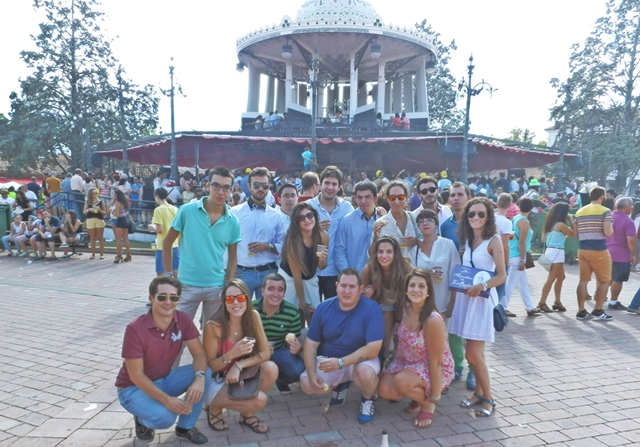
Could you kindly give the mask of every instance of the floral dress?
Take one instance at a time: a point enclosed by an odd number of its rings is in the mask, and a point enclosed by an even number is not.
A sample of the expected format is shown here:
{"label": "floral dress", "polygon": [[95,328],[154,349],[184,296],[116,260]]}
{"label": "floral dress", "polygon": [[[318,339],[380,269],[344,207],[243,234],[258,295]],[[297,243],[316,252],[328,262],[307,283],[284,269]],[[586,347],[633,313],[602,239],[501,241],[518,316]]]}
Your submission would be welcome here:
{"label": "floral dress", "polygon": [[[429,357],[424,337],[424,330],[414,331],[406,327],[403,321],[398,328],[398,339],[397,354],[384,373],[396,373],[402,370],[410,370],[417,374],[423,382],[426,396],[431,396],[431,382],[429,370]],[[454,376],[454,363],[447,339],[445,336],[445,345],[442,358],[442,389],[447,388],[452,381]],[[438,313],[434,311],[429,318],[438,318],[444,322],[442,316]]]}

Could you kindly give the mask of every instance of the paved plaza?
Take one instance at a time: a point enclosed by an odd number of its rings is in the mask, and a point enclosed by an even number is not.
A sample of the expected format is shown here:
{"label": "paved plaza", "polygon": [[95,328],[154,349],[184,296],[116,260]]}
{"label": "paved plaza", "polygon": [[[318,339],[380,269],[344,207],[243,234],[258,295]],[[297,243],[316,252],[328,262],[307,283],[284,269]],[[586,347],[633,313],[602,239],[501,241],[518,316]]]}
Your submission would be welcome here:
{"label": "paved plaza", "polygon": [[[402,411],[406,403],[393,404],[381,399],[377,401],[374,422],[365,426],[357,423],[359,392],[352,386],[344,407],[327,409],[328,397],[316,398],[306,397],[298,390],[286,397],[272,389],[265,412],[257,414],[270,425],[270,432],[263,436],[238,425],[235,411],[225,417],[231,429],[217,433],[208,428],[204,411],[197,425],[209,439],[208,446],[277,447],[317,446],[321,447],[358,446],[380,446],[381,430],[388,429],[390,445],[407,447],[452,446],[640,446],[640,316],[612,310],[613,322],[577,321],[575,295],[578,266],[567,266],[564,300],[568,312],[526,318],[520,297],[513,297],[511,310],[519,314],[486,350],[497,407],[493,417],[482,419],[457,405],[467,393],[464,382],[456,382],[442,399],[430,428],[418,430],[411,425],[414,417]],[[118,405],[114,381],[121,362],[120,353],[123,329],[134,317],[146,311],[147,286],[154,274],[152,256],[135,256],[132,263],[113,265],[112,258],[89,261],[86,256],[65,261],[27,263],[24,259],[0,257],[0,283],[2,294],[0,321],[3,328],[0,376],[0,447],[99,446],[119,447],[148,445],[135,439],[132,417]],[[172,430],[158,431],[152,445],[183,446],[192,445],[175,437]],[[528,271],[535,303],[547,273],[540,266]],[[630,282],[624,286],[621,300],[626,305],[640,284],[640,274],[634,273]]]}

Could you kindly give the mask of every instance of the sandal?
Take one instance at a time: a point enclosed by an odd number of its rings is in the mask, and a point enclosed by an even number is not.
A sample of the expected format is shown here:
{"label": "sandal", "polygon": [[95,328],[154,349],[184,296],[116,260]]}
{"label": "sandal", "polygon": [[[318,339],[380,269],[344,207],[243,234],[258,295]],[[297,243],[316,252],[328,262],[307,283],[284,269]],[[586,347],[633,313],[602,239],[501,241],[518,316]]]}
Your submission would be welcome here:
{"label": "sandal", "polygon": [[[211,415],[208,406],[206,410],[208,425],[215,431],[223,431],[228,429],[229,427],[224,420],[221,410],[217,415]],[[219,425],[222,424],[222,427]]]}
{"label": "sandal", "polygon": [[[414,420],[413,425],[418,428],[426,428],[430,426],[433,417],[433,413],[429,413],[424,411],[420,411],[416,419]],[[421,424],[419,423],[425,421],[429,421],[429,423],[425,425],[419,425]]]}
{"label": "sandal", "polygon": [[566,311],[566,309],[562,304],[560,301],[559,303],[555,303],[552,305],[552,309],[555,310],[562,312]]}
{"label": "sandal", "polygon": [[550,309],[546,303],[539,303],[537,307],[543,312],[548,313],[552,313],[553,311],[551,308]]}
{"label": "sandal", "polygon": [[412,400],[409,405],[405,408],[405,411],[408,413],[413,414],[417,413],[420,409],[420,404],[417,402],[413,400]]}
{"label": "sandal", "polygon": [[95,255],[93,255],[88,259],[90,260],[94,260],[95,259]]}
{"label": "sandal", "polygon": [[516,314],[508,310],[505,310],[505,315],[507,315],[507,317],[516,317]]}
{"label": "sandal", "polygon": [[480,397],[481,401],[479,401],[483,404],[486,403],[490,404],[492,408],[489,410],[483,407],[480,407],[480,408],[476,410],[476,416],[481,417],[488,417],[492,415],[495,408],[496,404],[494,400],[490,400],[483,397]]}
{"label": "sandal", "polygon": [[463,399],[460,403],[460,406],[464,408],[469,408],[482,402],[484,398],[478,394],[479,393],[474,392],[472,397],[476,397],[478,400],[474,402],[471,402],[470,398]]}
{"label": "sandal", "polygon": [[[250,428],[256,433],[260,434],[264,434],[268,433],[270,429],[266,426],[266,430],[260,430],[260,425],[264,421],[260,421],[256,416],[252,416],[246,417],[244,415],[240,415],[242,419],[239,419],[239,424],[242,425],[248,426]],[[254,419],[254,421],[250,423],[246,421],[250,419]]]}

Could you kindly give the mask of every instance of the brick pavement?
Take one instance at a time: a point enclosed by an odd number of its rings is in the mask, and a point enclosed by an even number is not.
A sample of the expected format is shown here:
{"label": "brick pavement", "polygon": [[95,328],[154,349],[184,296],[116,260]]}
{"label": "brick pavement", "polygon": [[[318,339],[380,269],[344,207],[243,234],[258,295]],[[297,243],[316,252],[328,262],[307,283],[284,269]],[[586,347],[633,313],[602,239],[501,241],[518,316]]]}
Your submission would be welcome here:
{"label": "brick pavement", "polygon": [[[460,399],[467,394],[463,382],[455,382],[438,407],[432,427],[417,431],[411,424],[412,417],[402,411],[404,405],[378,400],[374,423],[363,426],[356,422],[358,392],[352,387],[345,406],[325,411],[328,397],[315,399],[302,395],[299,390],[285,397],[272,390],[266,411],[258,415],[269,422],[271,432],[262,436],[237,425],[237,412],[227,416],[230,430],[216,434],[207,427],[204,412],[197,425],[210,438],[209,446],[276,447],[316,446],[320,447],[379,446],[381,429],[388,429],[391,445],[407,447],[454,446],[625,446],[640,445],[640,361],[638,351],[640,317],[624,312],[613,312],[614,322],[576,321],[575,292],[577,266],[568,266],[563,301],[569,312],[525,318],[521,300],[514,296],[511,309],[519,315],[486,351],[497,408],[493,418],[476,419],[473,413],[457,406]],[[0,376],[0,447],[97,446],[114,447],[147,445],[134,439],[132,417],[119,406],[113,383],[121,363],[120,348],[124,326],[136,316],[146,311],[146,288],[153,275],[153,257],[134,257],[133,263],[115,265],[109,261],[81,259],[28,265],[23,259],[0,257],[0,282],[3,300],[0,321],[3,327]],[[152,445],[175,446],[192,445],[177,439],[171,430],[159,431]],[[547,273],[539,267],[528,271],[533,295],[537,298]],[[626,305],[640,284],[640,274],[632,274],[632,280],[623,289],[622,300]]]}

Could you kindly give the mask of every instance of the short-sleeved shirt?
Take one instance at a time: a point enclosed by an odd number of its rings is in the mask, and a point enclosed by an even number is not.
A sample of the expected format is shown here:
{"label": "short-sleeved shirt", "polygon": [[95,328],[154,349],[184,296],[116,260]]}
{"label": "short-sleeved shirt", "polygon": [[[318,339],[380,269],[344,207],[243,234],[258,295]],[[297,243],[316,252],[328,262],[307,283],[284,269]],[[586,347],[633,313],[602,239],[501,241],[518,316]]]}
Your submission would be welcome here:
{"label": "short-sleeved shirt", "polygon": [[506,217],[501,215],[495,214],[495,219],[497,232],[500,237],[506,234],[513,234],[514,232],[512,226],[512,222]]}
{"label": "short-sleeved shirt", "polygon": [[[152,219],[152,223],[161,225],[164,233],[158,233],[156,237],[156,246],[158,250],[161,250],[164,239],[169,230],[170,226],[178,211],[178,207],[168,204],[163,204],[155,208]],[[179,247],[179,238],[176,238],[172,246],[174,248]]]}
{"label": "short-sleeved shirt", "polygon": [[286,343],[285,338],[288,333],[294,333],[296,337],[300,337],[301,331],[300,315],[298,309],[293,305],[285,300],[283,300],[278,310],[270,317],[266,313],[262,307],[263,299],[253,301],[253,307],[260,315],[266,336],[268,341],[273,343],[274,350],[285,346]]}
{"label": "short-sleeved shirt", "polygon": [[204,201],[209,197],[205,196],[198,201],[183,205],[179,209],[171,225],[181,235],[180,246],[180,264],[178,274],[179,280],[184,284],[197,287],[223,287],[225,274],[223,258],[228,246],[236,244],[241,240],[240,229],[240,224],[236,216],[232,215],[225,203],[224,208],[224,214],[212,226],[208,212],[204,207]]}
{"label": "short-sleeved shirt", "polygon": [[458,222],[455,219],[455,214],[441,223],[440,228],[440,235],[445,238],[449,239],[453,241],[458,251],[460,247],[457,235]]}
{"label": "short-sleeved shirt", "polygon": [[629,251],[627,237],[636,238],[636,231],[634,221],[629,218],[630,217],[623,212],[617,211],[613,211],[612,216],[614,234],[606,239],[606,245],[611,257],[612,262],[630,262],[631,251]]}
{"label": "short-sleeved shirt", "polygon": [[607,208],[598,204],[592,203],[581,208],[576,212],[574,220],[578,230],[579,248],[586,250],[607,250],[606,239],[604,235],[604,226],[605,222],[612,222],[612,218],[611,211]]}
{"label": "short-sleeved shirt", "polygon": [[[173,364],[181,351],[182,343],[199,337],[199,333],[190,316],[183,312],[176,310],[169,328],[165,332],[155,326],[151,309],[147,314],[139,316],[126,326],[122,349],[122,358],[127,359],[142,359],[144,366],[143,373],[152,381],[165,377],[170,373]],[[129,376],[126,366],[123,362],[115,383],[115,387],[126,387],[134,385]]]}
{"label": "short-sleeved shirt", "polygon": [[61,192],[61,182],[58,178],[54,177],[50,177],[45,180],[45,182],[49,193],[57,193]]}
{"label": "short-sleeved shirt", "polygon": [[361,296],[357,305],[349,311],[342,311],[337,297],[326,300],[318,306],[313,316],[307,336],[310,340],[320,343],[317,354],[329,357],[343,357],[351,354],[369,343],[385,339],[383,313],[378,303],[365,297]]}

